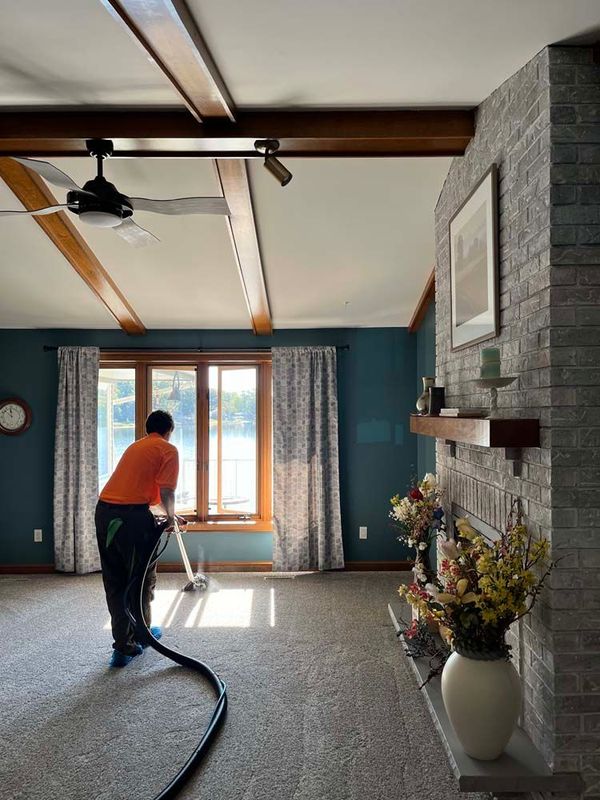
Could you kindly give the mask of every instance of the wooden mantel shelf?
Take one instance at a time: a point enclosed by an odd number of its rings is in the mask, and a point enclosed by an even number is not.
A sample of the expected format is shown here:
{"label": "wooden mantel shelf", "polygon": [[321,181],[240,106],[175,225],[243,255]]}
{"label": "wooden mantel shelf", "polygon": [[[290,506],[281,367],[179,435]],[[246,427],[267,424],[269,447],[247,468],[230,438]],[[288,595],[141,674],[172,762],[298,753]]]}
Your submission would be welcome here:
{"label": "wooden mantel shelf", "polygon": [[448,442],[457,442],[488,447],[515,448],[532,447],[539,447],[539,419],[503,418],[464,418],[410,415],[410,432],[444,439]]}
{"label": "wooden mantel shelf", "polygon": [[522,448],[540,446],[539,420],[526,418],[465,418],[418,415],[410,415],[410,432],[443,439],[450,447],[450,457],[456,457],[456,442],[490,448],[504,448],[504,457],[512,463],[512,476],[520,476]]}

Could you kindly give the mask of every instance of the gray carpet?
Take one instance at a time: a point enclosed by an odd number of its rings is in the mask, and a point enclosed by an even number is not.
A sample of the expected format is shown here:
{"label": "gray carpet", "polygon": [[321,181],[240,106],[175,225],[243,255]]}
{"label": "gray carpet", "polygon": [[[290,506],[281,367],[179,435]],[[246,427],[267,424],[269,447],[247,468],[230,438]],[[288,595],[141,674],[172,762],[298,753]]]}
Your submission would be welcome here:
{"label": "gray carpet", "polygon": [[[399,580],[398,573],[343,573],[280,578],[261,575],[215,575],[208,596],[178,593],[186,576],[160,574],[158,616],[166,619],[165,643],[206,660],[228,682],[230,706],[226,724],[208,759],[181,794],[182,800],[381,800],[453,800],[460,797],[436,734],[385,610]],[[122,670],[107,670],[110,636],[100,576],[3,577],[0,581],[0,614],[3,642],[3,674],[0,686],[0,798],[36,800],[151,800],[190,753],[212,708],[213,695],[202,681],[150,650]]]}

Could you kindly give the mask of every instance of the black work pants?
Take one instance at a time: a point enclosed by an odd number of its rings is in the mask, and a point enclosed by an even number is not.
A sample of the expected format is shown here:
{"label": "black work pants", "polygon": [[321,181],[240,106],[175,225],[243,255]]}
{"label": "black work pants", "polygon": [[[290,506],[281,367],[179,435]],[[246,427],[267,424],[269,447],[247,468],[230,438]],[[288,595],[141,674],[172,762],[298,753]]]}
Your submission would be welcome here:
{"label": "black work pants", "polygon": [[[96,508],[95,518],[96,532],[101,561],[103,580],[108,608],[110,613],[113,638],[113,648],[124,654],[130,655],[136,652],[136,641],[134,629],[125,611],[125,591],[133,575],[140,572],[158,543],[161,531],[147,505],[116,505],[99,501]],[[143,588],[142,603],[145,622],[150,625],[151,606],[156,582],[156,566],[147,572]],[[119,519],[123,522],[107,544],[109,525],[113,519]],[[133,588],[132,595],[140,589],[139,585]]]}

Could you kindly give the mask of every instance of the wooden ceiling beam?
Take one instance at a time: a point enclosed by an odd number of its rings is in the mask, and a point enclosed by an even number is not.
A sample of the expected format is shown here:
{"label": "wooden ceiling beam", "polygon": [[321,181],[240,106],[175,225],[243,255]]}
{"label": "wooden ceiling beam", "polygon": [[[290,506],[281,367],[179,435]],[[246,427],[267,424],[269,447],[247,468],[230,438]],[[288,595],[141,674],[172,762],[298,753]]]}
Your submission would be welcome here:
{"label": "wooden ceiling beam", "polygon": [[306,109],[301,111],[239,111],[235,123],[222,119],[209,119],[200,124],[185,111],[175,110],[36,111],[0,112],[0,156],[86,156],[85,139],[95,137],[113,139],[117,157],[172,157],[257,158],[253,143],[258,139],[274,138],[280,141],[279,157],[382,157],[462,155],[474,133],[474,113],[469,110],[312,110]]}
{"label": "wooden ceiling beam", "polygon": [[237,159],[220,159],[215,162],[219,182],[230,209],[231,215],[225,218],[229,231],[238,267],[244,295],[250,315],[254,333],[258,335],[270,335],[272,331],[271,315],[264,274],[258,237],[254,217],[249,181],[245,161]]}
{"label": "wooden ceiling beam", "polygon": [[[124,331],[129,334],[140,335],[146,332],[144,325],[115,283],[84,240],[64,211],[47,215],[32,217],[87,285],[102,302]],[[0,177],[28,211],[58,204],[57,200],[40,177],[17,162],[9,158],[0,158]]]}
{"label": "wooden ceiling beam", "polygon": [[235,117],[235,106],[231,97],[198,27],[184,0],[100,0],[118,22],[122,24],[162,71],[193,117],[200,123],[205,117],[224,117],[233,121]]}
{"label": "wooden ceiling beam", "polygon": [[424,319],[430,305],[435,299],[435,267],[428,278],[424,289],[418,302],[417,306],[409,323],[408,327],[409,333],[414,333],[418,330]]}

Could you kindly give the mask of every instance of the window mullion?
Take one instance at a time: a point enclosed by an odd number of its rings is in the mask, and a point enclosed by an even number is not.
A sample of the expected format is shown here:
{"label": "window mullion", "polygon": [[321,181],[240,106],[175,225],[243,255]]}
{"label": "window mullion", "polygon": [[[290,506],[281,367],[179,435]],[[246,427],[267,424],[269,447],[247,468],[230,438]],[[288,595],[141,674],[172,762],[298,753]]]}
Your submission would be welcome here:
{"label": "window mullion", "polygon": [[197,361],[197,434],[198,438],[197,445],[197,515],[199,521],[206,521],[208,514],[208,452],[209,430],[209,399],[208,376],[208,366],[207,362]]}
{"label": "window mullion", "polygon": [[222,504],[222,375],[223,367],[219,365],[218,372],[217,407],[217,514],[223,514],[224,510]]}

